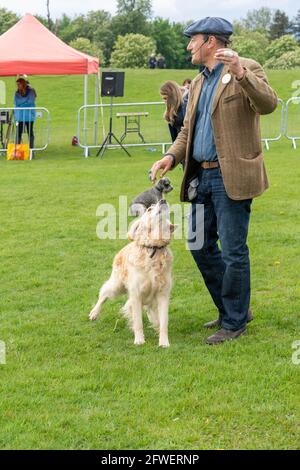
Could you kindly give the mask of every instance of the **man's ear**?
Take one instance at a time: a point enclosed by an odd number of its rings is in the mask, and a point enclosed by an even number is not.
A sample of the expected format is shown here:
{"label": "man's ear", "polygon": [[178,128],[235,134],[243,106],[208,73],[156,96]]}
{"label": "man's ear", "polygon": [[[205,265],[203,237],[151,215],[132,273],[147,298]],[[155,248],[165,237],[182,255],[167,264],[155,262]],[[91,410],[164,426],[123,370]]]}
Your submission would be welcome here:
{"label": "man's ear", "polygon": [[136,231],[139,225],[140,221],[141,220],[135,220],[131,225],[129,228],[129,230],[127,236],[130,241],[133,241],[135,238]]}

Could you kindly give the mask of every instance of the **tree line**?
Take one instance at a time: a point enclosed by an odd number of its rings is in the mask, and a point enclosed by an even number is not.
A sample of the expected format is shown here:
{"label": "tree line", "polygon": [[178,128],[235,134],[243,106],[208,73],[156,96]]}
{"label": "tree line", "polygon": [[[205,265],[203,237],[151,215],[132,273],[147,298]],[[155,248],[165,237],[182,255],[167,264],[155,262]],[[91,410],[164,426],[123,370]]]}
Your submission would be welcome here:
{"label": "tree line", "polygon": [[[175,22],[158,17],[153,17],[152,4],[151,0],[118,0],[116,16],[104,10],[97,10],[72,17],[66,14],[54,20],[51,17],[51,3],[47,0],[47,13],[46,17],[35,15],[40,21],[62,40],[79,50],[100,58],[102,65],[118,67],[147,67],[149,56],[153,53],[164,57],[168,68],[185,69],[193,67],[188,59],[189,55],[186,50],[188,39],[184,37],[182,33],[184,29],[192,20],[185,22]],[[253,58],[270,67],[300,66],[300,9],[294,18],[289,18],[284,11],[263,7],[248,12],[245,18],[233,21],[234,31],[232,47],[241,55]],[[21,18],[16,14],[4,8],[0,8],[0,34],[4,33]],[[278,60],[287,53],[283,60]]]}

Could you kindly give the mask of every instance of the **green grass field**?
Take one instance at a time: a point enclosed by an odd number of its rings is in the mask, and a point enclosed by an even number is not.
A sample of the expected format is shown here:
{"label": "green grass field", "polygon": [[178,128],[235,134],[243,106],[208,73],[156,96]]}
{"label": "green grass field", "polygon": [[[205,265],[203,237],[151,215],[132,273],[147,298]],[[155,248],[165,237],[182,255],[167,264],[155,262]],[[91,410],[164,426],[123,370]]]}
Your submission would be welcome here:
{"label": "green grass field", "polygon": [[[147,172],[154,160],[160,157],[160,151],[151,153],[144,149],[132,149],[132,159],[119,150],[107,150],[103,159],[83,158],[81,150],[70,146],[71,136],[76,133],[76,111],[82,103],[83,77],[33,77],[31,81],[39,96],[38,105],[49,107],[52,118],[51,146],[31,162],[10,162],[0,159],[1,260],[0,339],[6,343],[6,365],[0,365],[0,449],[299,449],[300,413],[300,366],[292,363],[292,343],[300,338],[300,204],[299,200],[300,148],[294,150],[286,139],[272,144],[265,156],[271,187],[264,195],[254,201],[249,235],[252,275],[252,307],[255,317],[246,335],[236,341],[216,347],[204,345],[207,332],[201,327],[204,322],[217,316],[215,309],[183,240],[175,240],[171,246],[174,256],[174,283],[170,308],[170,349],[162,350],[157,347],[157,338],[145,319],[146,345],[134,347],[132,333],[118,311],[125,300],[120,298],[103,306],[103,316],[95,323],[88,322],[88,314],[97,297],[99,286],[109,275],[114,254],[125,244],[124,240],[99,240],[96,235],[96,208],[104,201],[117,205],[120,192],[130,198],[148,186]],[[170,78],[180,81],[192,71],[147,71],[127,71],[124,102],[157,101],[159,84]],[[299,78],[300,71],[269,73],[271,83],[285,101],[293,92],[292,83]],[[170,175],[175,188],[168,199],[171,203],[178,202],[182,171],[178,168]],[[14,79],[6,79],[8,96],[13,95]]]}

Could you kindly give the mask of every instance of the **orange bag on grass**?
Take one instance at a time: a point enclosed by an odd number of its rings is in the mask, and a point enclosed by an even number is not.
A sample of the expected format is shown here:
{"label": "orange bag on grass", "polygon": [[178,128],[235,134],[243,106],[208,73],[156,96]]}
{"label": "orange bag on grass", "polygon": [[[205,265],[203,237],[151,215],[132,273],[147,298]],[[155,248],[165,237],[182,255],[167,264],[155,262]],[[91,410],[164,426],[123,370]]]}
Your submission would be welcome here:
{"label": "orange bag on grass", "polygon": [[9,143],[7,149],[7,157],[6,155],[7,160],[30,160],[30,153],[29,144],[19,144]]}

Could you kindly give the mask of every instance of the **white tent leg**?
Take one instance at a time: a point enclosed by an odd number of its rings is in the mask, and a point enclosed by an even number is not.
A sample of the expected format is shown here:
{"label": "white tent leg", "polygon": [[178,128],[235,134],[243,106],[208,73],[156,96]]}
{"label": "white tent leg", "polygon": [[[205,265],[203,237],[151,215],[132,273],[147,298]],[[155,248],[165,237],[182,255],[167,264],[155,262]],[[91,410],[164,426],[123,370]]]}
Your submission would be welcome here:
{"label": "white tent leg", "polygon": [[[84,78],[84,106],[87,106],[88,102],[88,75],[85,75]],[[87,110],[85,107],[84,112],[84,146],[87,146]],[[84,152],[85,157],[88,157],[88,148],[87,150],[85,147]]]}
{"label": "white tent leg", "polygon": [[[94,116],[94,145],[97,146],[98,140],[98,126],[99,114],[99,110],[98,106],[95,107]],[[95,105],[98,105],[99,99],[99,71],[98,74],[95,75]]]}
{"label": "white tent leg", "polygon": [[[101,112],[102,128],[102,139],[104,142],[106,135],[105,128],[104,115],[103,106],[103,102],[101,93],[99,93],[100,97],[100,103],[101,107],[100,108]],[[99,71],[99,87],[100,85],[100,69]]]}

